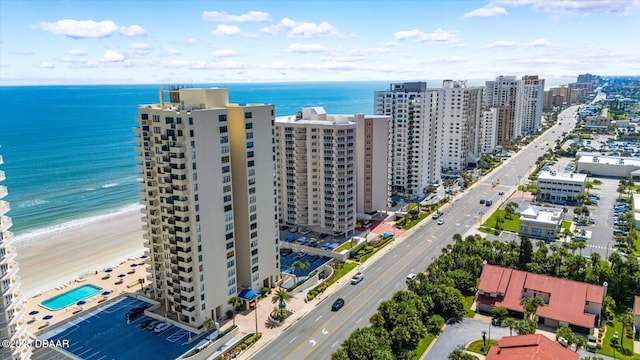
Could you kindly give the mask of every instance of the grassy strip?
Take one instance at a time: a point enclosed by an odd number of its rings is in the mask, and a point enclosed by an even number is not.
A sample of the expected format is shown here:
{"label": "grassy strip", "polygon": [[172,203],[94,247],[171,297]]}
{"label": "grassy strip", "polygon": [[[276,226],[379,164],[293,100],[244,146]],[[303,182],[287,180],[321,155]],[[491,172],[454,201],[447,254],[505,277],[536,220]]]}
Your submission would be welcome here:
{"label": "grassy strip", "polygon": [[327,284],[329,286],[336,282],[337,281],[358,265],[357,263],[347,262],[340,268],[334,270],[335,272],[334,276],[331,279]]}
{"label": "grassy strip", "polygon": [[475,311],[471,310],[471,307],[474,301],[474,295],[470,295],[468,296],[464,296],[463,295],[462,300],[466,314],[465,312],[465,317],[469,318],[473,318],[475,314]]}
{"label": "grassy strip", "polygon": [[615,359],[638,359],[632,356],[633,352],[633,343],[632,339],[623,338],[622,331],[622,323],[615,319],[612,324],[611,322],[607,323],[607,331],[604,338],[601,349],[597,350],[597,353],[613,357],[614,349],[611,345],[611,340],[615,332],[617,331],[619,338],[622,342],[624,347],[619,347],[615,351]]}
{"label": "grassy strip", "polygon": [[485,347],[482,339],[481,339],[471,342],[467,348],[468,351],[480,354],[485,355],[487,354],[490,347],[497,344],[499,342],[495,340],[491,340],[487,339],[487,346]]}
{"label": "grassy strip", "polygon": [[500,224],[502,230],[511,231],[517,233],[519,232],[519,214],[513,214],[511,219],[505,218],[505,210],[497,210],[481,225],[484,227],[489,227],[496,228],[496,220],[499,216],[505,220]]}
{"label": "grassy strip", "polygon": [[414,354],[413,360],[419,360],[422,356],[428,347],[432,342],[435,339],[436,335],[431,333],[427,333],[427,334],[419,343],[415,351],[415,356]]}
{"label": "grassy strip", "polygon": [[424,212],[421,212],[419,215],[418,219],[410,221],[405,225],[403,227],[404,230],[408,230],[410,229],[426,218],[428,214]]}

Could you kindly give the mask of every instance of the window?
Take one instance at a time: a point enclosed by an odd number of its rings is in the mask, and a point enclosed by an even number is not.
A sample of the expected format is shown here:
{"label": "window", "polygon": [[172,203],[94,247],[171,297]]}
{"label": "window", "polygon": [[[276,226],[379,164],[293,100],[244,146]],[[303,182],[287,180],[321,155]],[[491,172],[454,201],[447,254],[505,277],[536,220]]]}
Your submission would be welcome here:
{"label": "window", "polygon": [[248,151],[247,153],[247,157],[250,158],[254,157],[254,151]]}
{"label": "window", "polygon": [[252,112],[245,112],[245,119],[249,119],[252,118]]}
{"label": "window", "polygon": [[222,133],[227,133],[228,131],[228,127],[226,126],[220,126],[219,128],[219,132]]}
{"label": "window", "polygon": [[254,146],[254,145],[253,141],[249,141],[248,143],[247,141],[247,148],[253,148]]}
{"label": "window", "polygon": [[233,233],[227,233],[225,236],[226,240],[230,240],[233,239]]}
{"label": "window", "polygon": [[225,121],[227,121],[227,115],[225,114],[223,115],[219,115],[218,117],[220,122]]}
{"label": "window", "polygon": [[230,243],[226,243],[226,249],[228,250],[233,248],[234,244],[233,242],[228,242]]}
{"label": "window", "polygon": [[245,125],[245,129],[251,129],[253,128],[252,123],[246,123]]}
{"label": "window", "polygon": [[253,139],[253,132],[247,132],[246,135],[246,139]]}
{"label": "window", "polygon": [[232,210],[232,206],[230,203],[229,205],[225,205],[224,208],[224,210],[225,212],[230,211]]}
{"label": "window", "polygon": [[220,138],[220,142],[221,144],[228,143],[229,141],[228,136],[221,136]]}
{"label": "window", "polygon": [[141,119],[144,120],[148,120],[148,114],[141,114]]}
{"label": "window", "polygon": [[255,163],[255,162],[254,160],[250,160],[249,162],[248,160],[248,167],[253,167]]}

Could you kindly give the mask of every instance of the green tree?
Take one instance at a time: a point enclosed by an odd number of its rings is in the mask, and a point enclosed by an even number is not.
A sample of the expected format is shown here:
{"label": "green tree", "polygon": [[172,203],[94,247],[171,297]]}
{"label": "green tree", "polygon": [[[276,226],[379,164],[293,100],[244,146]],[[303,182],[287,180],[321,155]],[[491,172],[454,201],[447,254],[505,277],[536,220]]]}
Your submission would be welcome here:
{"label": "green tree", "polygon": [[631,309],[630,309],[619,315],[619,319],[622,324],[623,324],[622,329],[622,336],[620,340],[620,344],[623,349],[624,347],[624,341],[625,335],[633,335],[632,331],[631,334],[626,334],[627,329],[632,329],[634,322],[634,317],[632,312]]}
{"label": "green tree", "polygon": [[272,298],[272,303],[278,303],[278,308],[281,313],[285,313],[286,309],[286,303],[290,301],[292,297],[288,291],[282,288],[278,288],[275,292]]}
{"label": "green tree", "polygon": [[141,291],[143,290],[145,282],[145,279],[143,278],[139,278],[138,281],[138,283],[141,287]]}
{"label": "green tree", "polygon": [[434,334],[438,334],[441,330],[445,322],[445,319],[441,316],[437,314],[433,314],[435,315],[430,315],[425,324],[426,327],[428,332]]}
{"label": "green tree", "polygon": [[526,320],[521,320],[516,323],[516,327],[515,328],[519,335],[531,334],[535,333],[536,328],[537,330],[537,325],[535,321],[530,319],[524,319]]}
{"label": "green tree", "polygon": [[339,349],[331,355],[331,360],[350,360],[346,352],[342,349]]}
{"label": "green tree", "polygon": [[204,326],[207,331],[208,331],[216,327],[216,323],[212,318],[208,317],[207,316],[204,320],[202,325]]}
{"label": "green tree", "polygon": [[232,305],[232,318],[233,324],[235,327],[235,314],[237,310],[241,303],[240,299],[236,296],[229,298],[228,303],[230,305]]}
{"label": "green tree", "polygon": [[291,266],[292,266],[294,274],[295,275],[297,276],[296,272],[299,270],[307,269],[311,266],[310,265],[308,262],[304,262],[297,260],[293,262]]}
{"label": "green tree", "polygon": [[494,306],[491,310],[491,314],[493,319],[495,319],[495,320],[498,325],[502,325],[504,320],[505,320],[508,315],[508,311],[506,307],[498,306]]}
{"label": "green tree", "polygon": [[535,316],[536,314],[537,308],[544,305],[544,301],[541,297],[537,296],[531,297],[525,297],[520,300],[520,304],[524,309],[525,319],[535,320]]}
{"label": "green tree", "polygon": [[527,236],[522,236],[521,238],[519,258],[518,259],[518,268],[526,271],[527,268],[527,264],[531,262],[532,252],[533,254],[533,248],[532,244],[530,240]]}
{"label": "green tree", "polygon": [[379,328],[358,328],[343,342],[342,347],[348,358],[352,360],[395,359],[391,348],[391,342],[388,334],[383,330]]}
{"label": "green tree", "polygon": [[464,352],[464,347],[461,345],[458,347],[449,354],[448,359],[451,360],[477,360],[477,357],[474,356],[468,353]]}
{"label": "green tree", "polygon": [[513,330],[517,328],[517,321],[513,318],[508,318],[503,321],[503,325],[508,328],[509,328],[510,334],[511,337],[512,335]]}

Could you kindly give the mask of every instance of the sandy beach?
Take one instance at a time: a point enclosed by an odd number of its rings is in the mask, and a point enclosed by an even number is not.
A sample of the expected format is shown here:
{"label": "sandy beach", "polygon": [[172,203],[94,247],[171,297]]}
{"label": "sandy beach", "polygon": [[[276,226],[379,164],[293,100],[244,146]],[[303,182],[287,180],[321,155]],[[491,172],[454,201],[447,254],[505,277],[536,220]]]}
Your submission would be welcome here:
{"label": "sandy beach", "polygon": [[26,297],[30,297],[66,282],[71,282],[82,275],[114,265],[128,258],[142,255],[144,250],[141,226],[141,214],[138,208],[132,208],[125,211],[102,217],[86,223],[33,236],[26,241],[18,241],[14,243],[18,253],[17,258],[20,268],[19,272],[22,282],[22,289]]}

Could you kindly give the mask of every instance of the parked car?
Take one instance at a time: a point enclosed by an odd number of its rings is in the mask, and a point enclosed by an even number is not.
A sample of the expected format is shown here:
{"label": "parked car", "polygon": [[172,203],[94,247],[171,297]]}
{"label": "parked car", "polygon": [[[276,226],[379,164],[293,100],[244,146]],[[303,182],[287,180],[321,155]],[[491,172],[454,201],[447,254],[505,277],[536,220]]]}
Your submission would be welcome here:
{"label": "parked car", "polygon": [[144,313],[145,308],[143,307],[135,307],[131,309],[126,313],[126,318],[127,320],[131,320]]}
{"label": "parked car", "polygon": [[480,199],[480,203],[479,201],[480,204],[485,204],[485,199]]}
{"label": "parked car", "polygon": [[286,225],[280,225],[279,229],[281,230],[285,230],[289,227]]}
{"label": "parked car", "polygon": [[153,320],[152,322],[147,325],[146,329],[150,331],[153,331],[156,326],[161,322],[157,320]]}
{"label": "parked car", "polygon": [[504,191],[499,191],[498,194],[499,195],[501,196],[504,195]]}
{"label": "parked car", "polygon": [[333,311],[337,311],[341,309],[344,305],[345,302],[343,298],[338,298],[332,305],[331,310]]}
{"label": "parked car", "polygon": [[411,280],[414,280],[415,279],[417,275],[413,273],[411,273],[407,275],[406,280],[407,282]]}
{"label": "parked car", "polygon": [[439,212],[437,212],[432,215],[432,219],[438,219],[442,214],[442,213],[438,211]]}
{"label": "parked car", "polygon": [[303,237],[298,238],[295,242],[295,243],[300,245],[304,245],[308,242],[307,238],[303,236]]}
{"label": "parked car", "polygon": [[284,248],[286,249],[281,249],[281,255],[284,256],[288,256],[293,252],[292,249]]}
{"label": "parked car", "polygon": [[296,227],[293,227],[289,228],[289,231],[292,233],[296,233],[298,230],[298,228]]}
{"label": "parked car", "polygon": [[161,333],[171,327],[171,325],[167,323],[163,322],[160,323],[155,326],[153,331],[156,333]]}
{"label": "parked car", "polygon": [[317,237],[319,237],[319,239],[324,239],[329,236],[327,235],[329,234],[323,234],[325,233],[321,234]]}
{"label": "parked car", "polygon": [[310,257],[309,262],[315,262],[319,260],[320,258],[320,256],[318,255],[314,255]]}
{"label": "parked car", "polygon": [[562,346],[567,347],[568,347],[568,341],[562,337],[559,337],[557,340],[557,342],[561,344]]}
{"label": "parked car", "polygon": [[141,328],[145,329],[150,323],[154,321],[154,320],[150,318],[145,320],[140,324],[140,326]]}
{"label": "parked car", "polygon": [[298,252],[296,255],[296,259],[301,259],[305,257],[306,255],[306,253],[302,252]]}
{"label": "parked car", "polygon": [[306,235],[312,232],[308,229],[303,229],[299,232],[303,235]]}
{"label": "parked car", "polygon": [[486,206],[489,207],[492,205],[492,200],[487,200],[485,203]]}
{"label": "parked car", "polygon": [[306,244],[306,245],[310,247],[314,247],[314,248],[318,246],[318,240],[313,238],[312,237],[310,242]]}
{"label": "parked car", "polygon": [[360,272],[359,272],[351,278],[351,284],[355,285],[362,281],[364,278],[363,274]]}
{"label": "parked car", "polygon": [[587,347],[587,351],[594,353],[596,352],[597,344],[596,337],[592,335],[589,335],[588,338]]}

